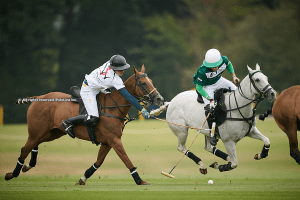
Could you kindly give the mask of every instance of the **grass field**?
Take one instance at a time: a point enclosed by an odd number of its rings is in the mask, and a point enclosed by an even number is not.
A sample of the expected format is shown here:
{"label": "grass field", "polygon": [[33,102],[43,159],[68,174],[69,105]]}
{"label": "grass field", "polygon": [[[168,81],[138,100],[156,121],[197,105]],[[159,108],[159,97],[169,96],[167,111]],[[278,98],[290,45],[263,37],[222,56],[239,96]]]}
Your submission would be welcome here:
{"label": "grass field", "polygon": [[[13,171],[21,150],[27,139],[27,125],[8,125],[0,126],[0,176],[0,199],[90,199],[94,198],[105,199],[204,199],[212,198],[223,199],[299,199],[300,191],[300,167],[289,155],[289,146],[287,137],[277,126],[272,118],[263,122],[259,121],[257,126],[262,133],[270,139],[271,145],[269,156],[265,159],[258,161],[254,160],[254,155],[260,152],[264,142],[246,137],[237,144],[237,153],[239,164],[237,168],[231,171],[221,173],[217,170],[209,168],[207,175],[199,174],[198,165],[185,156],[172,173],[177,178],[173,179],[160,175],[161,171],[169,172],[178,161],[182,154],[177,151],[177,139],[170,130],[166,123],[154,120],[136,121],[127,124],[122,139],[126,150],[131,160],[136,167],[142,179],[150,182],[152,186],[136,186],[128,170],[113,150],[108,155],[104,163],[87,182],[86,186],[75,186],[75,184],[84,173],[96,160],[99,147],[89,142],[71,138],[66,136],[49,143],[44,143],[39,146],[39,152],[37,166],[25,174],[21,172],[20,176],[9,181],[4,180],[5,173]],[[215,161],[224,164],[225,162],[204,150],[204,136],[200,135],[194,143],[190,150],[201,158],[207,166]],[[191,143],[197,132],[190,129],[187,145]],[[218,148],[225,151],[223,143],[219,141]],[[206,184],[209,179],[214,181],[213,185]],[[29,162],[30,155],[25,162]]]}

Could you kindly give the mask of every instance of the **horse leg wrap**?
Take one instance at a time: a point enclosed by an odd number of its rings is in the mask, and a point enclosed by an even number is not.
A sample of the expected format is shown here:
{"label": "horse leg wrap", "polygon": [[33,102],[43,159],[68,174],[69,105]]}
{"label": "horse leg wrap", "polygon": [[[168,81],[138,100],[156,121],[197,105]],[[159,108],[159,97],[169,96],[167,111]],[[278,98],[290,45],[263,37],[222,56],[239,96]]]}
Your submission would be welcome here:
{"label": "horse leg wrap", "polygon": [[216,155],[216,156],[221,158],[226,161],[228,156],[229,155],[220,150],[215,147],[213,147],[213,154]]}
{"label": "horse leg wrap", "polygon": [[225,171],[229,171],[233,169],[232,167],[231,169],[231,163],[227,163],[229,164],[219,165],[219,171],[221,172]]}
{"label": "horse leg wrap", "polygon": [[142,180],[139,175],[137,171],[136,172],[136,167],[132,167],[134,168],[130,169],[131,174],[133,178],[137,185],[140,185],[142,181]]}
{"label": "horse leg wrap", "polygon": [[198,163],[202,160],[198,157],[196,156],[192,153],[193,152],[187,151],[185,155],[189,157],[191,159],[197,164],[200,164]]}
{"label": "horse leg wrap", "polygon": [[18,160],[18,161],[16,166],[13,172],[13,175],[14,177],[18,177],[22,168],[24,164],[24,161],[21,161],[19,157]]}
{"label": "horse leg wrap", "polygon": [[266,158],[268,155],[270,145],[268,146],[264,145],[264,146],[261,153],[261,158]]}
{"label": "horse leg wrap", "polygon": [[34,148],[31,152],[31,158],[29,164],[29,166],[34,167],[35,167],[37,161],[38,147]]}
{"label": "horse leg wrap", "polygon": [[84,175],[86,179],[92,176],[93,174],[98,168],[96,165],[96,163],[95,163],[88,169],[87,169]]}

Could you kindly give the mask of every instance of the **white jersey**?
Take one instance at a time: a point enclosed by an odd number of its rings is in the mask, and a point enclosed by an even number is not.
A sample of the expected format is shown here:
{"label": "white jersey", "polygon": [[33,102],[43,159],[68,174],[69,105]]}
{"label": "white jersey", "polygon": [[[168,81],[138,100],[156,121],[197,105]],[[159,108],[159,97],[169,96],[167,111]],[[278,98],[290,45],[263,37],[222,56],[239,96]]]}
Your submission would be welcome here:
{"label": "white jersey", "polygon": [[122,79],[121,80],[120,76],[115,73],[110,67],[110,62],[108,61],[101,66],[93,71],[88,75],[85,76],[86,81],[87,80],[89,87],[100,91],[100,90],[109,88],[113,87],[117,89],[118,90],[124,88],[125,86]]}

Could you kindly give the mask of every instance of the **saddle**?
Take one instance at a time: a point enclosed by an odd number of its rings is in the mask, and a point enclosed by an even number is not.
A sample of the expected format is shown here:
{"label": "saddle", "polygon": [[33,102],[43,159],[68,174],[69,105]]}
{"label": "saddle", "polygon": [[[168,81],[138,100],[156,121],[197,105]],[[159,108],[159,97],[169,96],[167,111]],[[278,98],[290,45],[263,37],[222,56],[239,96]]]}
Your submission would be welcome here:
{"label": "saddle", "polygon": [[[80,94],[80,88],[77,86],[73,86],[70,88],[71,94],[71,101],[75,103],[78,103],[79,105],[79,115],[86,115],[87,113],[87,112],[81,97]],[[100,114],[101,109],[101,105],[99,101],[97,101],[97,104],[99,112]],[[97,100],[100,93],[96,96],[96,98]]]}
{"label": "saddle", "polygon": [[[80,94],[80,88],[77,86],[73,86],[70,88],[71,94],[71,101],[75,103],[79,103],[79,115],[83,115],[87,114],[87,112],[81,97]],[[104,102],[103,107],[99,101],[98,101],[100,93],[109,94],[113,91],[115,90],[111,88],[108,88],[108,89],[101,91],[96,95],[97,103],[99,114],[104,116],[116,118],[122,121],[125,121],[129,119],[127,118],[122,118],[109,113],[101,112],[102,108],[103,108],[105,112],[105,103],[106,95],[104,98]]]}
{"label": "saddle", "polygon": [[[73,86],[70,88],[71,94],[71,101],[79,104],[79,115],[87,115],[87,112],[81,97],[80,94],[80,88],[77,86]],[[95,132],[92,131],[91,133],[89,130],[89,126],[88,129],[88,133],[91,140],[94,144],[98,145],[101,144],[97,141],[96,137]],[[101,109],[101,105],[99,101],[97,101],[97,104],[99,112],[100,114]],[[99,93],[96,97],[98,100]]]}

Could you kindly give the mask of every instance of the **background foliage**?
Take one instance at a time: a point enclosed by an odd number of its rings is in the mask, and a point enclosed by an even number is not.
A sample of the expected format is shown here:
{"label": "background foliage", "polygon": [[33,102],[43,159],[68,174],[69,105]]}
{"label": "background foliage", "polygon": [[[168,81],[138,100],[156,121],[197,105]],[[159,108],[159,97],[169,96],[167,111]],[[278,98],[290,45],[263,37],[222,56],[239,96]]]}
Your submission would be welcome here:
{"label": "background foliage", "polygon": [[[58,91],[69,93],[69,88],[74,85],[81,86],[84,76],[107,61],[113,54],[122,54],[130,64],[140,69],[141,65],[145,63],[146,71],[160,92],[167,100],[171,100],[177,93],[193,88],[192,76],[203,61],[205,53],[209,48],[216,48],[232,62],[238,76],[241,80],[247,73],[246,64],[253,68],[257,62],[269,79],[270,84],[279,92],[293,85],[299,85],[300,68],[296,65],[300,62],[300,36],[300,6],[296,0],[247,0],[243,1],[233,0],[229,1],[221,0],[110,0],[102,1],[88,0],[84,1],[74,0],[33,0],[29,1],[11,0],[2,0],[0,8],[0,52],[0,81],[1,87],[0,104],[4,105],[5,115],[4,123],[17,122],[26,122],[26,106],[20,107],[15,107],[14,103],[18,98],[45,94],[52,91]],[[124,81],[132,74],[132,70],[127,70],[124,76]],[[223,76],[230,78],[226,71]]]}

